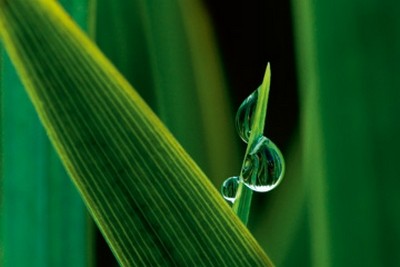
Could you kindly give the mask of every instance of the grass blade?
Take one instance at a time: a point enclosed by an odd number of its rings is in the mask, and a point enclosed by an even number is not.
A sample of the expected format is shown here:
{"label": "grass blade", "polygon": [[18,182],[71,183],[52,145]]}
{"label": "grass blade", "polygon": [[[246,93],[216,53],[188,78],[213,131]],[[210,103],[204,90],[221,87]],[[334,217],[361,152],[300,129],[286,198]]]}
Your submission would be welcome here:
{"label": "grass blade", "polygon": [[50,137],[70,175],[120,263],[125,266],[138,265],[156,266],[161,264],[180,265],[251,266],[271,266],[268,258],[245,227],[234,214],[201,171],[132,88],[53,1],[2,1],[0,3],[0,28],[3,41],[21,76],[25,86]]}
{"label": "grass blade", "polygon": [[310,234],[311,254],[311,259],[314,266],[330,266],[331,258],[329,228],[326,193],[327,189],[326,180],[326,160],[323,147],[325,142],[321,127],[321,117],[319,103],[319,77],[317,73],[316,56],[315,37],[312,30],[315,18],[312,9],[312,4],[309,0],[294,5],[295,19],[299,20],[296,30],[296,34],[302,38],[297,37],[298,62],[304,63],[307,67],[299,66],[299,86],[302,91],[301,98],[304,108],[301,119],[302,129],[303,156],[306,160],[303,167],[303,178],[312,177],[312,184],[306,184],[308,195],[307,199],[310,216],[309,220],[312,227]]}
{"label": "grass blade", "polygon": [[[265,73],[263,81],[258,91],[258,95],[257,101],[256,108],[254,112],[254,117],[253,122],[251,128],[251,133],[249,139],[248,144],[244,158],[245,159],[251,148],[256,140],[259,136],[263,135],[268,101],[270,85],[271,74],[270,70],[270,66],[268,63]],[[250,210],[253,191],[249,189],[242,183],[240,182],[236,197],[236,199],[233,205],[233,209],[238,216],[244,224],[247,224],[249,216]],[[244,168],[245,161],[243,162],[242,171]]]}

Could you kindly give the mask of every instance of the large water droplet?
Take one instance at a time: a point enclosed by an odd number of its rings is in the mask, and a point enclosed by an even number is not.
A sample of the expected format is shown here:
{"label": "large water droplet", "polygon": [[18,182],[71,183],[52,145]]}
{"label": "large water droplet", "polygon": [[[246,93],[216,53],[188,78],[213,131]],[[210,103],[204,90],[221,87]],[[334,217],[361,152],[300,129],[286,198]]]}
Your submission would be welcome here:
{"label": "large water droplet", "polygon": [[259,192],[266,192],[275,188],[281,182],[284,172],[284,160],[282,154],[274,143],[264,136],[260,136],[252,147],[246,158],[242,172],[243,181],[246,186],[252,190]]}
{"label": "large water droplet", "polygon": [[246,98],[240,106],[237,112],[235,122],[236,128],[239,135],[243,141],[247,143],[249,139],[251,132],[251,128],[255,111],[257,101],[258,97],[258,90],[257,88],[250,96]]}
{"label": "large water droplet", "polygon": [[237,176],[232,176],[234,177],[227,178],[224,182],[221,187],[221,193],[222,195],[227,201],[234,202],[236,198],[236,194],[239,186],[240,178]]}

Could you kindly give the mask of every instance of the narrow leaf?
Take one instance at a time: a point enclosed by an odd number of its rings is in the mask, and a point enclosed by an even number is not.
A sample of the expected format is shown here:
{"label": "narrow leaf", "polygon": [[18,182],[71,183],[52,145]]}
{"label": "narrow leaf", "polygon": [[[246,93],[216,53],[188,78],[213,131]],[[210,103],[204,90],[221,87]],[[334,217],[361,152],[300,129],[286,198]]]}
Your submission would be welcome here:
{"label": "narrow leaf", "polygon": [[196,266],[270,266],[271,262],[242,223],[234,214],[202,172],[133,89],[65,14],[54,1],[2,0],[0,4],[0,28],[3,41],[21,76],[25,86],[47,131],[63,162],[120,263],[125,266],[191,265]]}
{"label": "narrow leaf", "polygon": [[319,79],[316,55],[315,37],[313,34],[313,26],[315,22],[315,16],[312,10],[312,2],[308,0],[307,1],[299,2],[294,5],[294,16],[297,22],[293,25],[296,25],[298,60],[301,64],[298,68],[299,86],[301,89],[301,100],[304,108],[301,115],[301,131],[303,147],[303,177],[310,182],[306,184],[308,195],[307,199],[308,203],[310,225],[312,229],[310,233],[311,255],[311,261],[314,266],[330,266],[331,258],[329,228],[330,226],[328,216],[327,205],[326,164],[326,156],[324,153],[324,145],[326,142],[323,135],[319,99],[320,101]]}
{"label": "narrow leaf", "polygon": [[[242,169],[244,169],[245,161],[247,155],[258,137],[263,134],[267,109],[270,86],[271,72],[269,62],[265,71],[265,72],[262,84],[260,86],[257,90],[258,91],[258,95],[255,109],[253,122],[251,126],[251,133],[249,139],[248,144],[244,158]],[[252,197],[253,191],[248,188],[242,183],[240,183],[233,208],[235,212],[243,222],[245,224],[247,224],[249,216]]]}

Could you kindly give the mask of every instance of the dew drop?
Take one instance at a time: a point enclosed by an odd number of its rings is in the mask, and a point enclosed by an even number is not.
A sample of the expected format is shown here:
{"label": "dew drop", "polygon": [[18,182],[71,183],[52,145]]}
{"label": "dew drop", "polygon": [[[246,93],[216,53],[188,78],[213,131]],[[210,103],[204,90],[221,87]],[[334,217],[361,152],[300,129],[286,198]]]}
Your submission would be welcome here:
{"label": "dew drop", "polygon": [[232,176],[234,177],[227,178],[223,183],[221,187],[221,193],[222,195],[227,201],[234,202],[236,198],[236,194],[239,186],[240,178],[237,176]]}
{"label": "dew drop", "polygon": [[284,160],[282,155],[277,146],[267,138],[261,135],[252,147],[246,158],[242,171],[243,183],[249,188],[254,191],[261,192],[266,192],[272,190],[279,184],[283,177],[284,173]]}
{"label": "dew drop", "polygon": [[237,112],[235,121],[236,129],[239,135],[243,141],[247,143],[249,139],[251,132],[251,127],[253,120],[254,115],[257,101],[258,97],[258,89],[251,94],[251,95],[246,98],[240,106]]}

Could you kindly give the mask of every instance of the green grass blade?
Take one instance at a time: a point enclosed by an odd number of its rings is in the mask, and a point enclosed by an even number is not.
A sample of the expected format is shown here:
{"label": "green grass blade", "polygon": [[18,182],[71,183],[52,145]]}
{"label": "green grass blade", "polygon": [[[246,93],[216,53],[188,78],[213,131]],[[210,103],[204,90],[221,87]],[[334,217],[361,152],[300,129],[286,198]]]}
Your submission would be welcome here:
{"label": "green grass blade", "polygon": [[[299,86],[301,89],[301,101],[304,107],[301,117],[301,131],[303,147],[304,164],[302,176],[311,182],[306,183],[308,195],[307,200],[309,212],[309,219],[312,230],[310,233],[311,255],[311,259],[314,266],[330,266],[331,258],[329,228],[330,228],[328,216],[326,190],[327,192],[326,178],[326,156],[324,153],[324,144],[325,142],[322,130],[319,98],[320,100],[319,79],[316,55],[315,37],[312,30],[315,22],[315,16],[312,9],[312,5],[311,1],[306,1],[294,4],[294,14],[295,18],[298,22],[293,23],[296,25],[298,62],[302,62],[306,67],[298,65],[299,73]],[[312,182],[309,180],[312,176]]]}
{"label": "green grass blade", "polygon": [[[268,63],[265,73],[263,81],[261,85],[258,90],[258,95],[256,107],[254,114],[253,122],[251,128],[251,133],[249,139],[248,144],[244,158],[245,159],[251,148],[256,140],[259,136],[263,135],[269,94],[271,74],[270,67]],[[244,224],[247,224],[249,216],[250,210],[253,191],[249,189],[242,183],[240,183],[236,197],[236,199],[233,205],[233,209],[238,216]],[[244,159],[242,170],[244,169],[245,160]]]}
{"label": "green grass blade", "polygon": [[3,41],[21,76],[25,86],[48,133],[64,164],[120,263],[125,266],[138,265],[155,266],[159,265],[234,266],[270,266],[270,261],[243,224],[239,220],[205,176],[139,96],[97,49],[70,20],[55,2],[49,1],[4,1],[0,2],[0,28]]}

